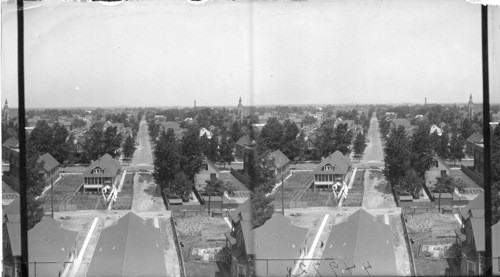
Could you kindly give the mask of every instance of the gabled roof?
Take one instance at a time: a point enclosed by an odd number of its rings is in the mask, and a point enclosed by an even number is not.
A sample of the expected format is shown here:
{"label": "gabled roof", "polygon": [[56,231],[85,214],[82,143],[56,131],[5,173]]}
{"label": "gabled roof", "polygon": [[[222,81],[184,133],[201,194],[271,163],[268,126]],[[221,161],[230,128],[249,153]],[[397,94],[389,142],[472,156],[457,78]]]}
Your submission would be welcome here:
{"label": "gabled roof", "polygon": [[481,217],[477,218],[473,217],[472,219],[471,217],[471,224],[473,232],[474,240],[476,248],[476,251],[485,251],[485,224],[484,217]]}
{"label": "gabled roof", "polygon": [[[22,255],[21,248],[21,233],[20,222],[7,222],[6,224],[11,251],[12,256],[20,256]],[[3,254],[6,255],[6,253]]]}
{"label": "gabled roof", "polygon": [[481,133],[476,132],[474,133],[468,137],[466,141],[470,143],[482,142],[483,138],[483,135],[479,134]]}
{"label": "gabled roof", "polygon": [[146,225],[143,219],[132,212],[130,212],[118,220],[117,224],[111,226],[106,228],[102,231],[96,246],[87,274],[87,276],[146,276],[167,276],[166,267],[164,256],[164,244],[160,230],[151,226]]}
{"label": "gabled roof", "polygon": [[3,216],[4,216],[8,214],[20,214],[20,199],[18,198],[14,199],[9,205],[2,207],[3,208],[2,210]]}
{"label": "gabled roof", "polygon": [[231,216],[232,221],[236,223],[239,222],[239,214],[242,212],[250,212],[251,210],[251,200],[249,197],[246,201],[238,205],[238,206],[235,210],[230,213],[230,218]]}
{"label": "gabled roof", "polygon": [[[390,226],[382,223],[376,222],[374,217],[362,208],[348,217],[347,221],[334,226],[331,231],[329,237],[325,246],[322,258],[335,258],[335,261],[322,261],[318,270],[322,276],[339,276],[344,275],[351,276],[366,276],[370,275],[389,276],[393,276],[397,275],[397,271],[392,234]],[[345,270],[346,266],[352,267],[354,263],[355,267],[349,270]],[[367,268],[368,272],[362,266],[368,266],[368,262],[372,268]],[[337,268],[331,267],[332,262],[337,264]]]}
{"label": "gabled roof", "polygon": [[251,140],[249,136],[247,135],[242,136],[239,140],[238,138],[238,141],[236,143],[236,145],[244,147],[246,145],[250,144],[251,142]]}
{"label": "gabled roof", "polygon": [[461,214],[464,219],[468,219],[469,217],[469,212],[470,210],[473,215],[479,215],[480,217],[481,213],[484,217],[484,191],[477,196],[477,197],[472,200],[461,210]]}
{"label": "gabled roof", "polygon": [[286,165],[286,164],[290,162],[290,161],[280,150],[276,150],[268,155],[269,160],[270,159],[274,159],[274,161],[273,162],[275,167],[279,169]]}
{"label": "gabled roof", "polygon": [[172,121],[165,121],[167,122],[163,122],[162,125],[166,132],[169,128],[170,128],[174,130],[174,132],[180,131],[181,129],[179,123]]}
{"label": "gabled roof", "polygon": [[10,148],[14,148],[19,147],[19,141],[15,138],[13,137],[11,137],[7,139],[2,145],[4,147]]}
{"label": "gabled roof", "polygon": [[[55,263],[38,263],[36,270],[37,276],[57,276],[62,267],[64,262],[68,261],[70,252],[74,247],[78,232],[66,230],[62,228],[60,223],[49,217],[44,217],[41,222],[35,225],[32,229],[28,231],[29,261],[32,262],[57,262]],[[30,263],[30,275],[35,277],[34,270],[34,263]]]}
{"label": "gabled roof", "polygon": [[[491,230],[492,236],[492,251],[493,257],[500,257],[500,221],[491,227],[493,229]],[[500,273],[500,266],[498,263],[496,266],[497,272],[493,271],[493,273],[494,275]],[[495,270],[495,265],[493,267]]]}
{"label": "gabled roof", "polygon": [[212,162],[206,158],[205,157],[204,161],[208,166],[208,170],[206,170],[203,168],[196,174],[198,174],[210,172],[220,173],[218,167]]}
{"label": "gabled roof", "polygon": [[[291,220],[276,212],[265,224],[251,231],[254,240],[251,246],[249,255],[255,255],[256,259],[275,258],[282,258],[289,259],[298,258],[300,249],[305,241],[309,231],[308,229],[292,225]],[[267,265],[265,261],[256,261],[256,276],[283,276],[287,266],[290,267],[294,262],[286,261],[271,261]],[[249,243],[245,238],[245,244]]]}
{"label": "gabled roof", "polygon": [[[106,153],[101,157],[97,160],[93,162],[83,174],[83,177],[97,177],[95,176],[104,177],[116,177],[116,176],[118,172],[121,168],[120,162],[117,160],[113,158],[108,154]],[[95,167],[99,167],[104,170],[104,174],[91,174],[91,172]]]}
{"label": "gabled roof", "polygon": [[39,157],[38,161],[39,163],[44,162],[43,166],[45,171],[49,172],[54,169],[60,165],[58,161],[51,155],[48,153],[46,153]]}
{"label": "gabled roof", "polygon": [[[349,168],[352,164],[351,160],[347,157],[343,155],[340,151],[337,150],[332,154],[328,157],[322,160],[322,162],[318,165],[314,171],[314,174],[330,173],[331,174],[346,174]],[[323,166],[327,165],[325,164],[329,164],[333,166],[333,171],[322,171]]]}

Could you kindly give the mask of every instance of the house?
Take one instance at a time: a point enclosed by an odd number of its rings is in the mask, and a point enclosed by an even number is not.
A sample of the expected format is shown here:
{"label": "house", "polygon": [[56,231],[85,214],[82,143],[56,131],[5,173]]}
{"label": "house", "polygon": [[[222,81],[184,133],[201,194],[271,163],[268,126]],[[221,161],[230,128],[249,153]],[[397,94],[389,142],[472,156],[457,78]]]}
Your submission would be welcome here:
{"label": "house", "polygon": [[465,145],[466,143],[466,153],[470,155],[474,155],[474,150],[476,142],[477,143],[483,143],[483,135],[477,132],[475,132],[468,138],[467,139]]}
{"label": "house", "polygon": [[326,188],[330,190],[335,189],[340,185],[345,185],[347,173],[351,170],[352,164],[351,160],[347,157],[337,150],[332,154],[326,158],[324,158],[320,164],[316,168],[313,172],[315,177],[314,178],[314,188]]}
{"label": "house", "polygon": [[[232,236],[226,233],[226,242],[227,248],[231,256],[231,276],[237,277],[242,276],[286,276],[289,270],[293,271],[297,266],[300,261],[307,253],[307,241],[308,229],[292,225],[291,220],[276,212],[263,226],[253,229],[251,223],[248,219],[246,213],[240,213],[240,220]],[[273,260],[277,258],[281,260]]]}
{"label": "house", "polygon": [[[28,232],[28,252],[30,264],[29,265],[29,276],[69,276],[69,272],[73,263],[72,262],[76,257],[77,253],[76,240],[78,233],[76,232],[67,230],[62,228],[60,223],[49,217],[45,217]],[[4,249],[8,252],[4,252],[3,268],[5,276],[18,276],[18,268],[22,254],[21,253],[20,223],[18,217],[16,221],[9,221],[5,223],[6,229],[4,233]]]}
{"label": "house", "polygon": [[212,135],[212,132],[211,132],[207,129],[203,127],[200,130],[199,137],[201,137],[205,135],[208,139],[211,139]]}
{"label": "house", "polygon": [[443,132],[443,130],[436,125],[434,123],[430,128],[430,134],[434,134],[432,133],[436,132],[438,136],[441,136]]}
{"label": "house", "polygon": [[18,149],[19,147],[19,142],[16,138],[12,137],[9,137],[2,145],[2,160],[5,161],[9,161],[10,157],[11,149]]}
{"label": "house", "polygon": [[167,121],[160,124],[160,129],[161,129],[166,132],[169,129],[173,129],[175,136],[178,139],[182,139],[183,135],[186,130],[180,127],[180,124],[174,121]]}
{"label": "house", "polygon": [[276,151],[270,153],[267,157],[269,159],[273,161],[273,173],[276,179],[280,177],[283,179],[290,173],[290,161],[280,150],[276,150]]}
{"label": "house", "polygon": [[83,188],[84,192],[90,190],[95,190],[99,191],[107,186],[113,186],[114,183],[117,176],[120,172],[121,168],[120,162],[112,157],[108,154],[105,154],[97,160],[93,162],[83,174],[84,181]]}
{"label": "house", "polygon": [[346,221],[337,225],[333,226],[325,245],[322,258],[326,260],[321,261],[318,270],[320,276],[394,276],[398,275],[394,250],[394,244],[390,226],[376,221],[374,216],[363,209],[360,209],[348,217]]}
{"label": "house", "polygon": [[207,184],[206,181],[211,180],[218,178],[220,174],[218,169],[210,160],[206,159],[205,159],[202,166],[201,170],[196,174],[194,178],[195,180],[195,187],[197,191],[204,191],[205,188]]}
{"label": "house", "polygon": [[391,124],[395,127],[403,126],[407,135],[412,136],[414,132],[415,127],[411,125],[410,121],[406,119],[401,119],[393,119],[391,120]]}
{"label": "house", "polygon": [[245,146],[251,144],[251,140],[249,136],[248,135],[244,135],[236,142],[235,147],[235,157],[238,159],[242,159],[244,158]]}
{"label": "house", "polygon": [[491,230],[492,236],[492,255],[494,258],[492,262],[492,274],[496,276],[500,276],[500,221],[493,225],[492,228],[492,232]]}
{"label": "house", "polygon": [[75,140],[75,144],[76,152],[80,154],[81,153],[83,152],[85,148],[84,149],[86,141],[85,137],[80,137],[80,138]]}
{"label": "house", "polygon": [[43,163],[43,177],[47,184],[51,184],[52,183],[58,178],[60,165],[58,161],[51,155],[48,153],[44,153],[46,154],[41,155],[38,160],[38,163]]}
{"label": "house", "polygon": [[484,193],[481,193],[464,208],[460,212],[462,227],[454,230],[456,235],[456,242],[459,247],[461,256],[460,262],[461,274],[464,275],[482,275],[482,263],[485,253],[485,232],[484,209]]}
{"label": "house", "polygon": [[119,219],[117,223],[102,230],[86,275],[89,276],[168,276],[165,263],[164,252],[165,247],[160,229],[147,225],[143,219],[132,212],[130,212]]}
{"label": "house", "polygon": [[427,188],[432,189],[434,188],[438,177],[443,177],[449,175],[450,175],[450,168],[447,163],[438,156],[437,155],[433,157],[433,160],[430,167],[425,173],[425,183],[427,187]]}
{"label": "house", "polygon": [[395,119],[397,118],[397,114],[393,112],[386,112],[385,115],[386,118]]}

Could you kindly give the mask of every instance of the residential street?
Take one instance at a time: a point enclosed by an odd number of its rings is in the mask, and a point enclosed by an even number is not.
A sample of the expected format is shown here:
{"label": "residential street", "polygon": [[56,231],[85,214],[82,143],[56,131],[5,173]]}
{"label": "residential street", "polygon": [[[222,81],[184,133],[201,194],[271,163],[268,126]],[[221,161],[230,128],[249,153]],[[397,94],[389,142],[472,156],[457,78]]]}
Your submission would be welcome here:
{"label": "residential street", "polygon": [[381,140],[380,135],[379,126],[377,118],[373,116],[370,123],[370,127],[368,131],[368,137],[369,141],[366,148],[364,152],[363,159],[361,163],[365,165],[370,166],[382,167],[384,164],[384,159]]}
{"label": "residential street", "polygon": [[153,165],[151,145],[149,139],[148,127],[146,122],[144,118],[143,118],[140,123],[139,131],[137,135],[137,142],[139,143],[133,157],[132,161],[131,168],[144,169],[148,170],[153,169]]}

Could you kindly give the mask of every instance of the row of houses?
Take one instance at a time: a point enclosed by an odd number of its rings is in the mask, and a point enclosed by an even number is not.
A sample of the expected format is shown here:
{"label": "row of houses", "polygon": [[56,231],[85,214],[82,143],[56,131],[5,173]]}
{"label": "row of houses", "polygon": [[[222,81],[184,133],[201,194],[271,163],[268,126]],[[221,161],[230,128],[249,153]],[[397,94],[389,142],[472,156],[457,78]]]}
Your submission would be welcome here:
{"label": "row of houses", "polygon": [[[87,272],[87,276],[144,276],[145,271],[150,276],[168,276],[164,256],[164,244],[161,232],[158,228],[147,225],[143,219],[132,212],[129,212],[114,224],[102,230]],[[28,232],[29,276],[72,276],[73,265],[79,251],[77,243],[78,232],[67,230],[61,227],[61,223],[49,217],[45,217]],[[3,276],[19,277],[19,269],[22,253],[21,254],[19,198],[3,209]]]}
{"label": "row of houses", "polygon": [[[250,201],[247,201],[230,214],[232,230],[225,233],[227,254],[230,258],[228,262],[230,267],[231,276],[298,276],[303,273],[304,268],[311,264],[308,246],[308,239],[309,229],[292,225],[291,220],[279,213],[276,213],[260,227],[253,228],[250,211]],[[333,227],[325,244],[320,263],[313,265],[321,276],[337,276],[341,275],[358,276],[369,276],[373,275],[388,276],[397,276],[397,271],[392,234],[390,226],[376,221],[374,216],[361,208],[349,216],[347,220]]]}

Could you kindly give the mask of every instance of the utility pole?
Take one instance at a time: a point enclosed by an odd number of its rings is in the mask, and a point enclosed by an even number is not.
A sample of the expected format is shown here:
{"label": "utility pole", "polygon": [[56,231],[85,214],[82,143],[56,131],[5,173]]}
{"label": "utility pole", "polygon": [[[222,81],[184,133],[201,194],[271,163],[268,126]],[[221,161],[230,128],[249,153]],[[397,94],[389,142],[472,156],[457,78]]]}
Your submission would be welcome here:
{"label": "utility pole", "polygon": [[51,213],[53,220],[54,218],[54,213],[53,198],[53,187],[54,183],[52,179],[51,180],[51,188],[50,186],[51,194]]}
{"label": "utility pole", "polygon": [[283,216],[285,215],[284,212],[284,188],[283,173],[281,173],[281,190],[282,196],[281,194],[282,206],[282,212]]}

